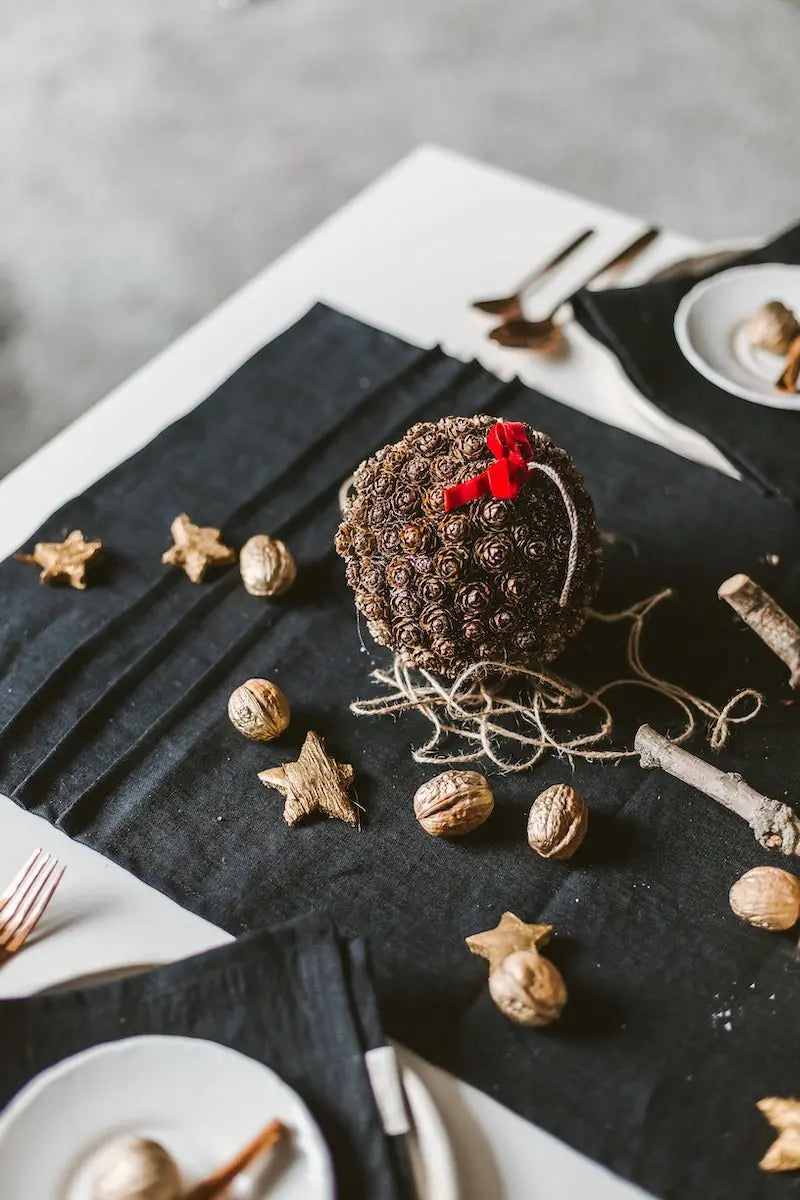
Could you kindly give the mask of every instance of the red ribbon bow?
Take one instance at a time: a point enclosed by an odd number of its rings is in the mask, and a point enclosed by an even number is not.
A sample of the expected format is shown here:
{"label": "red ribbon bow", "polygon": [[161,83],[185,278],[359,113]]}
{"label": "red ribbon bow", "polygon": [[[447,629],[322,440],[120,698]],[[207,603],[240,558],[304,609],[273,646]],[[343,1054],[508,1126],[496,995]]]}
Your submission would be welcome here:
{"label": "red ribbon bow", "polygon": [[529,473],[527,465],[534,457],[523,423],[498,421],[489,430],[486,439],[487,445],[496,460],[481,474],[460,484],[445,488],[443,492],[445,511],[450,511],[489,493],[496,498],[505,499],[515,498],[522,484],[527,480]]}

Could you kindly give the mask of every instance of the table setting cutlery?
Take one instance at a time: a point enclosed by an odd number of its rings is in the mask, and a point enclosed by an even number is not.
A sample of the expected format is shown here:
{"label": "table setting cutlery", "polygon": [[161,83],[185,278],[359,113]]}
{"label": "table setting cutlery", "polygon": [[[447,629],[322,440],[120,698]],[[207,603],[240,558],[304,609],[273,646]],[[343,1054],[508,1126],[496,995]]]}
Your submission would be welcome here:
{"label": "table setting cutlery", "polygon": [[588,228],[582,231],[541,266],[537,267],[523,279],[515,292],[503,297],[473,301],[472,308],[488,315],[501,317],[505,321],[523,316],[523,299],[538,285],[545,281],[554,270],[563,263],[590,238],[595,235],[595,230]]}
{"label": "table setting cutlery", "polygon": [[0,964],[20,950],[43,916],[64,874],[66,868],[51,855],[40,848],[35,850],[0,896]]}
{"label": "table setting cutlery", "polygon": [[[505,319],[488,334],[489,338],[504,347],[527,350],[545,354],[556,354],[563,344],[563,325],[558,322],[557,318],[568,297],[562,297],[543,318],[528,319],[512,310],[502,313]],[[639,235],[590,274],[583,287],[608,287],[621,278],[628,269],[637,259],[658,237],[660,231],[652,226]]]}
{"label": "table setting cutlery", "polygon": [[699,277],[722,270],[748,251],[757,249],[760,244],[757,239],[744,239],[733,244],[717,244],[708,246],[698,253],[682,256],[657,269],[647,278],[646,282],[653,283],[667,281],[685,276]]}

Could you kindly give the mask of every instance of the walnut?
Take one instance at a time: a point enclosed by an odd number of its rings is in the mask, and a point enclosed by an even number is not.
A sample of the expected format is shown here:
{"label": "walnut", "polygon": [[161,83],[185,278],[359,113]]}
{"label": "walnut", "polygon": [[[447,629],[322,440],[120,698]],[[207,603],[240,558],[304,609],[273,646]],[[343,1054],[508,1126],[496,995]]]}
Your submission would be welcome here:
{"label": "walnut", "polygon": [[91,1192],[92,1200],[179,1200],[183,1192],[181,1176],[178,1167],[161,1143],[148,1139],[126,1136],[115,1139],[104,1148],[98,1162],[98,1168]]}
{"label": "walnut", "polygon": [[774,300],[765,304],[752,315],[747,326],[747,337],[752,346],[780,355],[786,354],[792,341],[800,334],[800,326],[794,313],[780,301]]}
{"label": "walnut", "polygon": [[729,898],[731,908],[736,915],[751,925],[770,931],[782,931],[791,928],[800,916],[800,882],[797,877],[780,868],[761,866],[748,871],[736,881],[730,891]]}
{"label": "walnut", "polygon": [[532,849],[543,857],[563,860],[571,857],[583,841],[588,827],[588,812],[585,800],[568,784],[558,784],[545,789],[534,801],[529,814],[527,829],[527,838]]}
{"label": "walnut", "polygon": [[266,741],[277,738],[290,724],[290,707],[286,696],[276,685],[265,679],[254,678],[248,680],[233,691],[228,702],[228,715],[235,728],[245,736],[253,740]]}
{"label": "walnut", "polygon": [[508,955],[489,977],[489,991],[494,1002],[504,1015],[516,1023],[531,1027],[539,1027],[549,1024],[560,1016],[567,999],[567,991],[561,974],[551,961],[534,950],[521,950]]}
{"label": "walnut", "polygon": [[262,597],[273,597],[281,595],[291,587],[296,577],[296,563],[282,541],[263,535],[253,535],[242,547],[239,559],[241,576],[246,590],[252,595]]}
{"label": "walnut", "polygon": [[484,776],[475,771],[456,770],[443,772],[425,783],[417,791],[414,798],[414,812],[423,829],[432,836],[451,837],[467,834],[485,822],[493,811],[494,801],[492,793]]}

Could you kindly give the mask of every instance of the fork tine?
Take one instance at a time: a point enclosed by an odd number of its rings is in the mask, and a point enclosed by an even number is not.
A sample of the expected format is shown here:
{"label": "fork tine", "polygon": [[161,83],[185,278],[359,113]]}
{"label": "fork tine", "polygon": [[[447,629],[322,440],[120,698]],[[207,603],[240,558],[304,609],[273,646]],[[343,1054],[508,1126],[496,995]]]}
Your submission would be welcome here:
{"label": "fork tine", "polygon": [[46,855],[37,869],[18,893],[0,921],[0,947],[8,945],[34,905],[58,865],[57,861],[50,855]]}
{"label": "fork tine", "polygon": [[24,865],[5,890],[0,896],[0,911],[16,892],[39,856],[43,854],[42,848],[36,848]]}
{"label": "fork tine", "polygon": [[[43,851],[26,874],[22,882],[0,912],[0,935],[7,928],[14,923],[14,919],[33,892],[34,896],[50,872],[49,864],[57,861],[51,856]],[[0,937],[0,945],[2,945],[2,937]]]}
{"label": "fork tine", "polygon": [[58,865],[57,860],[52,860],[54,870],[48,872],[44,886],[39,891],[36,899],[16,933],[7,944],[5,948],[7,952],[12,954],[20,948],[40,920],[64,874],[66,867]]}

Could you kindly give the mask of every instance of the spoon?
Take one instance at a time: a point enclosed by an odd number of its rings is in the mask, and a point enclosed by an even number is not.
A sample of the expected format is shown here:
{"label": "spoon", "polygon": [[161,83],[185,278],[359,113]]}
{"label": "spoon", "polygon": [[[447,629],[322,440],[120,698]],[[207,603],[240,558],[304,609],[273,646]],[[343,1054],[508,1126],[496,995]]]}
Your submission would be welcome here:
{"label": "spoon", "polygon": [[588,228],[582,231],[569,243],[555,254],[551,259],[534,269],[520,284],[517,291],[508,296],[492,299],[473,301],[472,308],[490,315],[499,316],[507,320],[522,316],[522,300],[525,293],[536,282],[541,282],[558,266],[563,262],[590,237],[594,234],[594,229]]}
{"label": "spoon", "polygon": [[[528,320],[520,316],[505,321],[489,333],[490,339],[505,347],[527,349],[551,354],[559,349],[563,341],[563,335],[555,318],[566,300],[562,298],[547,316],[536,320]],[[657,228],[649,228],[606,262],[582,285],[587,286],[601,281],[605,284],[624,272],[631,263],[653,242],[660,232]]]}
{"label": "spoon", "polygon": [[278,1143],[288,1132],[287,1128],[280,1120],[274,1119],[226,1165],[220,1168],[205,1180],[192,1187],[181,1200],[221,1200],[236,1177],[248,1167],[259,1157]]}

